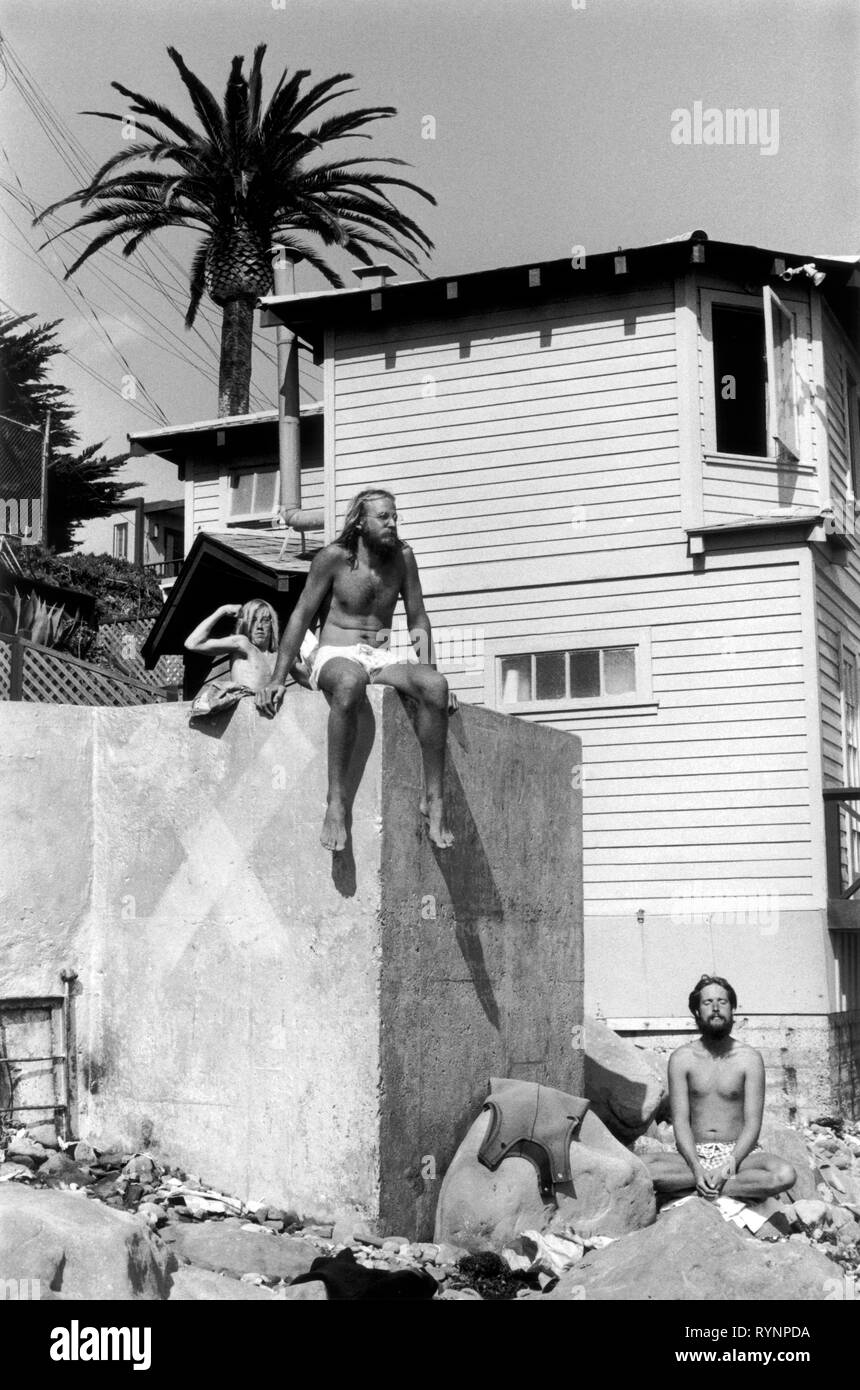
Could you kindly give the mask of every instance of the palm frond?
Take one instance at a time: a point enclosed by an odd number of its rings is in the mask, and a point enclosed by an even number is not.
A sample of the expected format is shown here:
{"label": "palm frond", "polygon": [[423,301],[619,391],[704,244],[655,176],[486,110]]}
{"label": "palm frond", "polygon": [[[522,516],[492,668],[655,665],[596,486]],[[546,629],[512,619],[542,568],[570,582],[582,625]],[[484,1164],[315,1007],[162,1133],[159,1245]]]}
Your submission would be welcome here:
{"label": "palm frond", "polygon": [[214,144],[222,151],[226,149],[227,141],[224,117],[213,94],[187,66],[177,50],[169,45],[167,50],[189,92],[192,102],[205,131]]}
{"label": "palm frond", "polygon": [[256,47],[254,52],[251,69],[248,80],[248,123],[250,131],[255,131],[259,128],[262,99],[262,62],[267,46],[263,44]]}
{"label": "palm frond", "polygon": [[232,157],[237,164],[248,141],[248,85],[241,68],[245,59],[240,56],[234,56],[224,98],[224,111],[226,132]]}
{"label": "palm frond", "polygon": [[188,330],[193,326],[202,296],[205,290],[205,272],[209,241],[208,236],[198,245],[192,260],[189,285],[190,289],[190,298],[185,317],[185,326]]}
{"label": "palm frond", "polygon": [[273,238],[298,254],[299,259],[305,260],[316,269],[336,288],[344,288],[344,281],[318,254],[314,249],[290,234],[290,223],[283,226],[275,226],[273,233]]}
{"label": "palm frond", "polygon": [[354,80],[352,74],[344,73],[335,75],[313,86],[294,102],[287,114],[280,113],[279,127],[288,131],[294,130],[298,124],[330,101],[340,99],[356,92],[357,88],[347,88],[338,92],[333,90],[339,84]]}
{"label": "palm frond", "polygon": [[[199,138],[199,134],[179,118],[166,106],[128,88],[114,80],[112,87],[135,104],[131,109],[136,114],[140,114],[159,121],[180,139],[190,143]],[[118,119],[125,119],[124,115]]]}

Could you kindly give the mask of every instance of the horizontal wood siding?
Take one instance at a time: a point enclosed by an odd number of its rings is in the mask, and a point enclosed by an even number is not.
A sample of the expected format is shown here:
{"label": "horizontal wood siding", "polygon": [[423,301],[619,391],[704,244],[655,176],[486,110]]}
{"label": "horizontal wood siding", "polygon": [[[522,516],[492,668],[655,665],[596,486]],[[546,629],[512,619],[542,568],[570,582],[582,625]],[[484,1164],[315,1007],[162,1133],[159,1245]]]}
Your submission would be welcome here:
{"label": "horizontal wood siding", "polygon": [[[586,911],[593,916],[632,912],[671,913],[679,895],[701,891],[725,896],[776,895],[782,910],[812,907],[809,754],[804,697],[799,565],[788,562],[713,568],[699,574],[669,574],[513,591],[434,596],[428,605],[436,636],[473,631],[486,641],[521,637],[521,651],[539,650],[542,637],[566,635],[579,646],[588,632],[649,628],[652,642],[653,697],[658,709],[525,714],[520,717],[566,729],[582,737],[584,752],[584,870]],[[487,657],[476,670],[447,669],[450,684],[465,701],[483,703]]]}
{"label": "horizontal wood siding", "polygon": [[673,289],[667,285],[574,309],[567,305],[500,311],[493,315],[371,333],[337,333],[335,351],[335,505],[338,525],[356,491],[374,484],[395,490],[403,535],[415,546],[431,590],[469,587],[469,568],[485,561],[497,562],[496,584],[505,585],[505,565],[533,557],[602,555],[609,548],[658,552],[681,538],[678,450],[678,418]]}
{"label": "horizontal wood siding", "polygon": [[[837,520],[853,538],[854,544],[849,548],[848,564],[844,573],[851,578],[850,592],[854,602],[860,601],[860,553],[858,549],[858,526],[850,491],[851,483],[850,442],[845,395],[848,371],[848,346],[841,329],[826,309],[823,315],[823,348],[825,383],[825,399],[831,499]],[[860,366],[855,355],[852,359],[855,375],[860,379]]]}
{"label": "horizontal wood siding", "polygon": [[187,462],[186,466],[191,479],[192,502],[191,515],[191,528],[192,538],[198,531],[216,528],[222,523],[221,508],[221,492],[220,471],[217,463],[209,459],[198,458]]}
{"label": "horizontal wood siding", "polygon": [[[816,433],[817,423],[809,405],[814,379],[810,308],[807,296],[780,284],[778,291],[781,300],[795,317],[797,355],[795,360],[800,401],[800,427],[801,457],[798,466],[765,461],[740,464],[709,460],[706,420],[706,395],[714,389],[703,338],[701,312],[698,351],[699,397],[702,446],[705,456],[703,470],[704,524],[716,524],[747,516],[767,514],[774,509],[790,507],[817,507],[821,501],[818,468],[819,445]],[[715,280],[702,282],[700,289],[737,291],[738,287]],[[751,307],[762,303],[760,295],[748,297]]]}
{"label": "horizontal wood siding", "polygon": [[[840,657],[841,644],[860,658],[860,586],[850,571],[820,563],[816,569],[816,610],[821,716],[822,766],[824,787],[845,786],[848,779],[844,760]],[[844,880],[848,869],[845,817],[841,816],[841,855]]]}
{"label": "horizontal wood siding", "polygon": [[312,467],[303,467],[301,473],[301,504],[303,509],[322,509],[324,502],[324,494],[323,467],[320,465]]}
{"label": "horizontal wood siding", "polygon": [[840,686],[839,651],[841,635],[860,653],[860,609],[847,598],[840,583],[840,573],[822,565],[816,570],[817,629],[822,730],[822,754],[825,785],[835,786],[844,785]]}

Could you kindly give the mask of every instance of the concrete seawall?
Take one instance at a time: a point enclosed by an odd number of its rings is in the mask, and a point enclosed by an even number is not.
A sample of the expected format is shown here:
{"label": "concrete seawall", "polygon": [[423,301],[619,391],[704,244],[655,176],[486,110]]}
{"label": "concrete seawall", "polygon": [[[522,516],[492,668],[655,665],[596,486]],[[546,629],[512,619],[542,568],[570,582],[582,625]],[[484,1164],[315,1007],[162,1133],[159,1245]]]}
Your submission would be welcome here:
{"label": "concrete seawall", "polygon": [[570,1039],[582,1016],[581,807],[572,771],[579,761],[578,739],[469,706],[450,721],[448,791],[456,848],[435,852],[417,815],[421,757],[405,708],[394,692],[371,689],[352,776],[357,788],[350,850],[333,858],[318,845],[326,786],[326,704],[321,697],[293,689],[277,720],[262,720],[248,700],[204,731],[187,727],[187,706],[93,708],[23,704],[0,709],[0,997],[58,994],[61,968],[76,970],[77,1075],[81,1133],[109,1131],[130,1145],[148,1146],[238,1196],[276,1200],[319,1215],[354,1207],[386,1227],[420,1235],[430,1230],[440,1177],[484,1096],[489,1074],[524,1076],[575,1092],[582,1089],[582,1062]]}

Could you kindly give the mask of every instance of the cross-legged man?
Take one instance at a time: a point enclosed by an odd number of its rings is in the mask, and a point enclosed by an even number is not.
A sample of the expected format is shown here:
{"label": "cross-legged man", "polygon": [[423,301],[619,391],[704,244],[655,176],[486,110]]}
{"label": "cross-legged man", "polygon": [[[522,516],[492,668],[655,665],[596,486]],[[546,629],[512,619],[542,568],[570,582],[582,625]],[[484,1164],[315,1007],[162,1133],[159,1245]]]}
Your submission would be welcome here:
{"label": "cross-legged man", "polygon": [[[456,696],[449,693],[447,680],[435,669],[430,621],[425,610],[416,560],[411,549],[398,538],[396,503],[391,493],[373,488],[357,494],[349,509],[340,536],[313,558],[306,585],[283,634],[271,682],[256,696],[259,709],[274,715],[284,698],[284,680],[298,654],[305,633],[318,616],[320,623],[319,645],[310,658],[310,683],[329,697],[327,810],[320,839],[326,850],[342,851],[347,841],[346,775],[356,737],[358,713],[368,684],[388,684],[417,703],[416,728],[422,751],[425,789],[421,807],[432,843],[447,849],[454,841],[446,824],[443,791],[448,715],[457,708]],[[402,597],[411,640],[420,660],[409,662],[390,650],[390,631],[396,604]]]}
{"label": "cross-legged man", "polygon": [[692,1190],[709,1200],[725,1195],[742,1201],[760,1201],[792,1187],[797,1177],[792,1166],[777,1156],[763,1152],[757,1145],[763,1116],[765,1076],[761,1053],[731,1036],[737,1004],[736,992],[724,978],[704,975],[691,992],[688,1003],[701,1035],[698,1040],[679,1047],[670,1057],[668,1070],[671,1114],[677,1151],[643,1155],[657,1192],[677,1195]]}

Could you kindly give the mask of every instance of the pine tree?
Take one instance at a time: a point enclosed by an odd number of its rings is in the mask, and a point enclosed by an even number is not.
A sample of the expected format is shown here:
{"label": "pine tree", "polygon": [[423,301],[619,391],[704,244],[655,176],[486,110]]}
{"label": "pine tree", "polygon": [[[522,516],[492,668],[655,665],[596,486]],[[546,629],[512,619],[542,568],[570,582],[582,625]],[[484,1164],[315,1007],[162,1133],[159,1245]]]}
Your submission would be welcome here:
{"label": "pine tree", "polygon": [[51,413],[47,489],[48,547],[59,552],[73,548],[75,529],[88,519],[110,515],[121,507],[127,493],[140,487],[140,482],[116,482],[115,475],[127,459],[123,454],[108,458],[100,454],[102,442],[78,451],[79,437],[73,425],[75,413],[67,386],[48,380],[53,358],[62,351],[55,332],[61,320],[29,326],[36,315],[0,315],[0,415],[43,430],[48,409]]}

